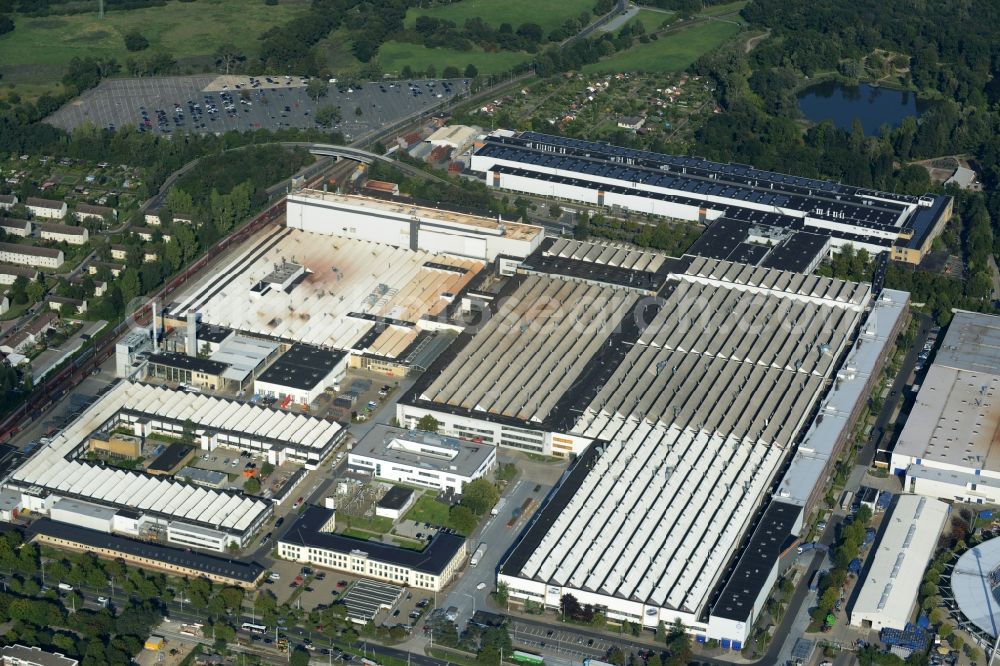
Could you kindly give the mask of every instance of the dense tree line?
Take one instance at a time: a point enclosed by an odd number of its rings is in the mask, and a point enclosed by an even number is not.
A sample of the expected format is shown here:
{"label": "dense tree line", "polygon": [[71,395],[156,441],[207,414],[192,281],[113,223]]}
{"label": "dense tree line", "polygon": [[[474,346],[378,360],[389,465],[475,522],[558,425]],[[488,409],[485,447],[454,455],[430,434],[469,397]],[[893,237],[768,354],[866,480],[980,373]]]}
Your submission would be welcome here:
{"label": "dense tree line", "polygon": [[849,3],[826,0],[811,2],[779,0],[754,0],[744,8],[743,15],[749,22],[772,29],[773,37],[754,50],[753,59],[756,66],[791,66],[808,75],[836,68],[841,59],[858,59],[878,48],[907,55],[914,82],[918,88],[936,90],[949,98],[978,105],[985,100],[986,86],[996,71],[1000,45],[994,37],[1000,21],[1000,6],[987,0],[959,3],[937,0],[916,4],[905,0],[865,0]]}
{"label": "dense tree line", "polygon": [[313,0],[310,10],[305,14],[282,25],[272,27],[262,34],[259,58],[264,71],[287,72],[312,75],[318,73],[320,65],[313,47],[341,24],[345,12],[357,3],[353,0]]}
{"label": "dense tree line", "polygon": [[400,187],[401,192],[421,201],[464,209],[495,213],[507,213],[508,209],[499,201],[493,197],[485,184],[464,179],[445,184],[434,180],[407,176],[404,172],[390,165],[376,161],[369,167],[369,178],[397,183]]}
{"label": "dense tree line", "polygon": [[[529,22],[522,23],[515,28],[511,23],[505,22],[494,28],[479,17],[467,19],[460,28],[452,21],[429,16],[418,16],[411,34],[414,39],[428,48],[445,47],[465,51],[471,50],[475,44],[488,51],[502,50],[535,52],[546,39],[543,29],[537,23]],[[547,41],[559,41],[577,32],[590,21],[590,13],[584,12],[578,17],[567,19],[563,26],[551,32]]]}
{"label": "dense tree line", "polygon": [[596,38],[577,39],[563,46],[552,45],[535,58],[533,65],[539,76],[549,76],[556,73],[577,70],[602,58],[630,48],[634,45],[636,38],[647,39],[658,39],[657,35],[644,35],[644,25],[640,22],[636,21],[623,26],[617,33],[607,32]]}
{"label": "dense tree line", "polygon": [[210,205],[213,192],[227,194],[243,185],[251,207],[258,207],[265,202],[265,189],[313,161],[311,154],[304,148],[286,149],[276,144],[232,151],[204,158],[195,170],[179,178],[174,189],[191,197],[192,207],[174,212],[194,213],[199,210],[203,211]]}
{"label": "dense tree line", "polygon": [[[977,0],[964,5],[937,1],[913,4],[895,0],[846,5],[835,0],[801,1],[751,0],[742,15],[757,28],[771,29],[771,34],[748,55],[738,43],[703,57],[692,68],[715,82],[722,113],[709,117],[698,131],[692,152],[712,159],[748,163],[761,168],[837,180],[849,184],[911,194],[945,189],[931,184],[926,170],[911,161],[964,153],[974,157],[985,194],[948,190],[956,197],[955,216],[938,247],[960,253],[965,263],[964,274],[941,275],[893,263],[888,270],[886,285],[911,291],[914,302],[923,302],[941,324],[949,321],[954,307],[993,312],[988,261],[1000,248],[995,242],[1000,216],[1000,140],[996,131],[1000,117],[994,102],[1000,99],[1000,87],[994,83],[1000,48],[993,36],[1000,22],[1000,6]],[[833,74],[853,80],[866,77],[864,63],[875,52],[888,54],[903,79],[932,102],[919,119],[908,118],[897,128],[883,127],[877,136],[866,136],[857,122],[851,130],[838,129],[826,121],[803,130],[795,96],[807,76]],[[851,257],[845,257],[825,269],[843,277],[858,277]]]}
{"label": "dense tree line", "polygon": [[681,256],[697,238],[700,232],[691,224],[662,221],[652,224],[645,222],[609,218],[602,215],[587,216],[579,214],[574,230],[574,236],[581,240],[593,237],[629,242],[644,247],[661,250],[672,256]]}
{"label": "dense tree line", "polygon": [[[94,11],[94,3],[77,0],[3,0],[0,4],[0,12],[16,12],[24,15],[37,17],[41,16],[89,13]],[[106,10],[126,10],[166,6],[168,0],[104,0]]]}
{"label": "dense tree line", "polygon": [[[15,574],[6,579],[5,592],[0,592],[0,623],[10,623],[2,639],[7,644],[17,642],[59,652],[78,659],[86,666],[105,664],[128,664],[142,648],[144,640],[162,619],[161,602],[171,596],[165,576],[127,567],[117,561],[103,561],[90,554],[66,554],[55,551],[40,552],[36,544],[23,543],[19,531],[9,531],[0,536],[0,569]],[[53,589],[42,591],[41,555],[46,557],[44,581],[51,589],[58,582],[66,582],[76,587],[85,585],[110,591],[110,581],[131,597],[116,615],[107,609],[89,610],[84,607],[82,594],[77,589],[62,597]]]}

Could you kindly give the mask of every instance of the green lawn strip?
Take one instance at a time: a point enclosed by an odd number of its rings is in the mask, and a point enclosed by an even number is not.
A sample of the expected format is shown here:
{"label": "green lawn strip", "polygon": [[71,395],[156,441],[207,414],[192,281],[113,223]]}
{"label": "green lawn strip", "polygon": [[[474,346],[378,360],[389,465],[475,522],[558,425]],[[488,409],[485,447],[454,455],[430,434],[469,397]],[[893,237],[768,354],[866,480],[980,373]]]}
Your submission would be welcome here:
{"label": "green lawn strip", "polygon": [[378,58],[383,70],[389,74],[398,75],[404,66],[409,65],[414,72],[424,72],[429,66],[434,66],[439,77],[445,67],[454,66],[463,72],[467,64],[473,64],[481,76],[505,72],[531,59],[531,53],[504,51],[488,53],[478,48],[468,51],[460,51],[453,49],[438,48],[430,49],[418,44],[401,42],[387,42],[380,47]]}
{"label": "green lawn strip", "polygon": [[414,521],[420,523],[429,523],[433,525],[444,526],[449,526],[449,508],[447,504],[437,501],[432,494],[425,494],[418,499],[410,510],[405,516],[405,519]]}
{"label": "green lawn strip", "polygon": [[617,53],[606,59],[584,66],[583,71],[587,73],[607,73],[631,71],[647,72],[651,73],[680,71],[687,67],[702,55],[716,48],[739,32],[739,26],[727,22],[717,21],[708,21],[661,37],[645,44],[639,43],[626,51]]}
{"label": "green lawn strip", "polygon": [[658,31],[665,22],[672,23],[677,19],[676,13],[671,12],[659,11],[648,9],[641,9],[636,16],[628,24],[632,24],[637,22],[642,23],[647,34]]}

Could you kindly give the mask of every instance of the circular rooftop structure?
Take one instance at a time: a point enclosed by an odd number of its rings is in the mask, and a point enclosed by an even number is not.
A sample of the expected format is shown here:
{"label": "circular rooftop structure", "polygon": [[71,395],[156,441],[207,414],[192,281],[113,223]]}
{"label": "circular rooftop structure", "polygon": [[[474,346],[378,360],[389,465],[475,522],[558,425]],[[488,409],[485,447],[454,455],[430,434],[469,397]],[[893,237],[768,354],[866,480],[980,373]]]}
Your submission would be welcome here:
{"label": "circular rooftop structure", "polygon": [[962,614],[982,631],[996,638],[1000,632],[1000,538],[994,538],[966,551],[958,560],[951,575],[951,588],[956,603]]}

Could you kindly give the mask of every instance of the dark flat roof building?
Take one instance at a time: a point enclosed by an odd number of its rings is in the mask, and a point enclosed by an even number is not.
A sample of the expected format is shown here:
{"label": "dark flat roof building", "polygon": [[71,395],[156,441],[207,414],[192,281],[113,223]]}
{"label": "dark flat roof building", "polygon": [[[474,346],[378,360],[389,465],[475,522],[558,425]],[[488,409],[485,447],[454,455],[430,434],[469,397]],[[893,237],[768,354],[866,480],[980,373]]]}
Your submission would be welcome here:
{"label": "dark flat roof building", "polygon": [[378,507],[388,509],[399,510],[406,506],[412,496],[414,491],[412,489],[400,486],[393,486],[377,503]]}
{"label": "dark flat roof building", "polygon": [[687,254],[801,273],[811,273],[830,252],[831,240],[828,235],[803,231],[791,231],[784,228],[767,225],[756,224],[742,220],[724,217],[712,223],[687,251]]}
{"label": "dark flat roof building", "polygon": [[456,574],[465,557],[467,543],[461,536],[438,532],[421,552],[377,541],[365,541],[332,532],[335,515],[333,510],[310,505],[278,542],[280,558],[301,562],[308,562],[324,567],[347,571],[369,577],[425,589],[440,590]]}
{"label": "dark flat roof building", "polygon": [[712,608],[712,616],[738,622],[748,622],[758,615],[761,607],[773,584],[772,574],[777,566],[780,555],[794,543],[793,533],[797,531],[801,520],[802,507],[773,499],[761,515],[746,547],[735,564],[735,569],[720,592]]}
{"label": "dark flat roof building", "polygon": [[329,350],[304,344],[295,344],[281,356],[264,372],[259,376],[258,381],[303,390],[309,390],[325,380],[328,375],[334,370],[345,355],[343,351]]}
{"label": "dark flat roof building", "polygon": [[168,475],[172,475],[182,468],[186,461],[193,453],[193,447],[177,442],[170,444],[147,468],[147,472],[153,474]]}
{"label": "dark flat roof building", "polygon": [[224,363],[173,352],[163,352],[149,355],[149,361],[150,363],[208,374],[221,374],[228,366]]}
{"label": "dark flat roof building", "polygon": [[28,530],[28,535],[51,545],[91,552],[107,559],[123,558],[129,564],[149,567],[177,575],[203,576],[217,582],[248,588],[254,588],[262,578],[265,570],[259,563],[230,560],[199,553],[126,538],[48,519],[35,520]]}

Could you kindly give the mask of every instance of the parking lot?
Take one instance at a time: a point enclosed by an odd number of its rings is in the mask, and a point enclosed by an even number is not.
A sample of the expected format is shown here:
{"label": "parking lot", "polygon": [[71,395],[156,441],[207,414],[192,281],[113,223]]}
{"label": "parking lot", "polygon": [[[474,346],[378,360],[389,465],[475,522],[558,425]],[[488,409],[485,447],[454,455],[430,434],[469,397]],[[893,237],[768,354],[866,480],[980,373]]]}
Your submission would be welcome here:
{"label": "parking lot", "polygon": [[57,111],[45,121],[69,131],[86,122],[98,127],[118,129],[129,126],[144,132],[168,135],[175,133],[243,131],[259,129],[316,128],[315,113],[318,108],[329,105],[339,107],[343,120],[332,128],[342,131],[347,138],[369,132],[467,92],[469,87],[464,80],[445,81],[379,82],[360,84],[355,87],[327,83],[327,94],[316,101],[309,97],[305,82],[296,77],[259,77],[253,85],[247,77],[200,76],[107,79]]}
{"label": "parking lot", "polygon": [[616,644],[612,641],[599,638],[588,638],[575,632],[565,631],[558,628],[548,629],[539,626],[520,623],[515,620],[508,627],[511,638],[515,645],[568,656],[580,660],[588,658],[600,658],[607,654],[608,650]]}

